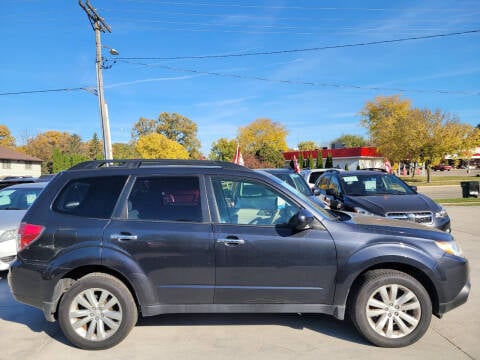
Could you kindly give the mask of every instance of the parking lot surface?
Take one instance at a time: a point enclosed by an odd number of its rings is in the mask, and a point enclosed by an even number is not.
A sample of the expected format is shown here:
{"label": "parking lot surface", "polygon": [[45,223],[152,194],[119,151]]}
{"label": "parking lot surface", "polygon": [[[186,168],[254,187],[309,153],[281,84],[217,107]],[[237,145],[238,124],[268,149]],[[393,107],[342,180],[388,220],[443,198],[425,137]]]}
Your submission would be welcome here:
{"label": "parking lot surface", "polygon": [[467,303],[448,313],[441,319],[433,318],[430,328],[422,339],[412,346],[398,349],[384,349],[375,347],[366,342],[347,321],[340,321],[328,316],[304,314],[239,314],[165,315],[142,319],[124,341],[112,349],[95,352],[89,352],[72,347],[63,337],[57,323],[48,323],[40,310],[18,303],[11,297],[4,273],[0,277],[0,360],[84,359],[88,356],[88,360],[105,359],[241,359],[346,359],[480,359],[480,291],[478,285],[480,278],[480,207],[447,206],[447,210],[452,218],[452,232],[469,260],[472,289]]}

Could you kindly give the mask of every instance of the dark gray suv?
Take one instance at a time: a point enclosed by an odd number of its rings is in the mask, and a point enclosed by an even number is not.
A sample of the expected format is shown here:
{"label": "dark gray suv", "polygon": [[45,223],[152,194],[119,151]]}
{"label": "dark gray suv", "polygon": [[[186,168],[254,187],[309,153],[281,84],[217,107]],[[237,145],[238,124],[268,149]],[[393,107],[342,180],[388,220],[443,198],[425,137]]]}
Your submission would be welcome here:
{"label": "dark gray suv", "polygon": [[88,161],[57,175],[44,190],[24,217],[19,232],[19,252],[8,276],[11,291],[17,300],[42,309],[48,321],[58,321],[66,337],[76,346],[86,349],[105,349],[115,345],[125,338],[136,322],[138,315],[149,316],[168,313],[277,312],[321,313],[343,319],[347,313],[360,333],[374,345],[390,347],[406,346],[416,341],[427,331],[432,314],[438,316],[466,302],[470,288],[467,262],[450,234],[407,222],[326,210],[280,180],[230,163],[201,161],[160,160]]}

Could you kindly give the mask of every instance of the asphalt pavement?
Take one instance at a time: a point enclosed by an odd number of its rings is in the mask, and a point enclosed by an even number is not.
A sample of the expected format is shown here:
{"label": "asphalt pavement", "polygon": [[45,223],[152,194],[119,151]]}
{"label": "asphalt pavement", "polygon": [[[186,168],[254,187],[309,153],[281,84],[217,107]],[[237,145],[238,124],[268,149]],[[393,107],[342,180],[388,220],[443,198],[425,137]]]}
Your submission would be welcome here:
{"label": "asphalt pavement", "polygon": [[48,323],[40,310],[18,303],[11,296],[3,273],[0,280],[0,360],[20,359],[25,360],[86,359],[92,360],[103,359],[196,359],[299,359],[396,359],[480,359],[480,291],[478,286],[480,276],[480,206],[467,207],[447,206],[452,222],[453,234],[462,247],[470,263],[472,289],[468,302],[446,314],[442,319],[433,318],[431,326],[423,338],[411,346],[397,349],[386,349],[374,347],[362,338],[348,321],[340,321],[328,316],[291,314],[264,314],[164,315],[139,320],[138,324],[124,341],[112,349],[95,352],[89,352],[72,347],[62,335],[57,323]]}

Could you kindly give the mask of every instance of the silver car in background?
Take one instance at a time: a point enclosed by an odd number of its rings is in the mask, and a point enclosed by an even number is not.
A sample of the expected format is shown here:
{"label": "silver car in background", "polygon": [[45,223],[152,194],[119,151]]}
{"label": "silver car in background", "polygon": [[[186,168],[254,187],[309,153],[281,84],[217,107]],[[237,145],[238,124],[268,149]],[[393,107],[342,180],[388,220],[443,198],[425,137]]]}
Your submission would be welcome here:
{"label": "silver car in background", "polygon": [[16,246],[17,232],[21,221],[26,212],[47,184],[47,182],[40,182],[36,183],[29,183],[19,184],[7,187],[0,190],[0,271],[8,270],[10,264],[15,258],[17,251]]}

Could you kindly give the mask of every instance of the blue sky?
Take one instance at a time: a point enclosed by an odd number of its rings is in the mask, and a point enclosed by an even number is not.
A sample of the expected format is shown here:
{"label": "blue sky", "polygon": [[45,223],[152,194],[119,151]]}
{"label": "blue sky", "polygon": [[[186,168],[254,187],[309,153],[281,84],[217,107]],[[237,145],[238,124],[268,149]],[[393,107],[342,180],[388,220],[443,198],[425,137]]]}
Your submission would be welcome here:
{"label": "blue sky", "polygon": [[[102,34],[102,44],[118,49],[120,59],[103,73],[113,142],[128,142],[133,124],[141,117],[156,119],[160,112],[177,112],[196,122],[203,152],[208,155],[211,143],[221,137],[234,138],[239,127],[245,126],[258,118],[269,118],[284,125],[289,130],[288,145],[293,148],[301,141],[312,140],[323,147],[342,134],[367,135],[358,115],[365,102],[377,96],[398,94],[411,100],[414,106],[442,110],[459,116],[462,121],[476,126],[480,121],[480,33],[373,45],[266,55],[193,59],[157,60],[134,60],[130,58],[157,58],[239,54],[313,48],[427,36],[480,29],[480,2],[475,0],[396,1],[256,0],[170,0],[90,0],[92,4],[111,27],[112,33]],[[95,36],[86,15],[75,0],[2,0],[0,27],[3,49],[0,61],[0,93],[96,86],[95,63]],[[27,138],[49,129],[79,134],[85,141],[101,131],[96,95],[81,90],[0,96],[0,124],[7,125],[20,145]],[[440,94],[434,90],[448,90],[449,94]],[[113,59],[105,49],[104,56]]]}

